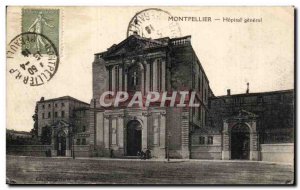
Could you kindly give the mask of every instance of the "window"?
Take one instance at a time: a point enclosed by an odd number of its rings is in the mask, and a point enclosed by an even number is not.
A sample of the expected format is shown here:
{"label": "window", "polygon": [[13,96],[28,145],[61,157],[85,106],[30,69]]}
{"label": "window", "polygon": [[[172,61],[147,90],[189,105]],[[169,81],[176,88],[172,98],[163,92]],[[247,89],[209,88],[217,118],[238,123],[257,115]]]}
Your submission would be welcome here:
{"label": "window", "polygon": [[66,105],[63,103],[61,103],[61,106],[64,107]]}
{"label": "window", "polygon": [[48,112],[48,118],[51,118],[51,112]]}
{"label": "window", "polygon": [[64,118],[65,116],[65,112],[63,110],[61,113],[61,117]]}
{"label": "window", "polygon": [[80,145],[80,139],[77,139],[76,141],[76,145]]}
{"label": "window", "polygon": [[198,119],[201,120],[201,104],[198,108]]}
{"label": "window", "polygon": [[45,117],[45,114],[43,112],[42,114],[42,119],[46,118]]}
{"label": "window", "polygon": [[42,108],[45,109],[45,105],[42,105]]}
{"label": "window", "polygon": [[57,103],[55,103],[55,107],[57,107]]}
{"label": "window", "polygon": [[208,144],[213,144],[213,136],[209,136],[208,139],[207,145]]}
{"label": "window", "polygon": [[55,116],[56,119],[58,117],[58,113],[56,111],[54,116]]}
{"label": "window", "polygon": [[86,139],[84,137],[82,140],[82,145],[86,145]]}
{"label": "window", "polygon": [[85,132],[86,130],[86,126],[83,126],[82,128],[82,132]]}
{"label": "window", "polygon": [[51,106],[51,104],[48,104],[49,109]]}
{"label": "window", "polygon": [[257,102],[259,103],[263,103],[263,98],[264,97],[260,96],[258,97],[257,98]]}
{"label": "window", "polygon": [[205,145],[205,137],[204,136],[200,136],[199,139],[199,144],[203,145],[204,143]]}

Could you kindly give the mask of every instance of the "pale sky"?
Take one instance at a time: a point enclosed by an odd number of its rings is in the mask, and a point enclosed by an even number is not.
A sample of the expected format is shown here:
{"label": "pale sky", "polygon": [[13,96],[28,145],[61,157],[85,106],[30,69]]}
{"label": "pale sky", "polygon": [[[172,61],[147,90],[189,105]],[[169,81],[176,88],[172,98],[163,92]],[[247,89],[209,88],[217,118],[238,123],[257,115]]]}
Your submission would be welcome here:
{"label": "pale sky", "polygon": [[[178,21],[182,36],[191,35],[192,46],[201,62],[209,80],[211,88],[215,95],[226,95],[226,89],[231,88],[231,94],[244,93],[246,89],[246,83],[250,82],[250,92],[260,92],[293,89],[294,83],[294,26],[293,9],[289,7],[281,8],[268,7],[260,8],[230,8],[216,7],[173,8],[161,7],[173,16],[182,16],[211,17],[222,21],[205,22]],[[60,62],[57,73],[48,83],[38,87],[29,87],[14,79],[7,70],[7,128],[12,129],[29,131],[33,126],[32,116],[34,112],[35,102],[43,96],[47,99],[68,95],[89,103],[92,96],[92,64],[95,53],[104,51],[112,45],[120,42],[126,38],[127,27],[129,22],[136,12],[146,9],[145,7],[133,7],[129,8],[121,7],[99,7],[95,8],[89,7],[61,7],[60,40]],[[7,43],[21,32],[21,7],[9,7],[7,11]],[[222,22],[223,17],[246,18],[262,18],[262,23],[228,23]]]}

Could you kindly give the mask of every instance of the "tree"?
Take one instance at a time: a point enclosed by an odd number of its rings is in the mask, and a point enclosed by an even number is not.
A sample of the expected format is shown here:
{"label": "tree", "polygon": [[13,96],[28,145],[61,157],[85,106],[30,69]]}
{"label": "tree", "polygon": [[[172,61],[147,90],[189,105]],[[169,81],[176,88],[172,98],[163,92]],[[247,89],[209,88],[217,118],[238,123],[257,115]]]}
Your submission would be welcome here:
{"label": "tree", "polygon": [[51,144],[52,131],[51,128],[52,127],[46,126],[42,128],[41,139],[41,143],[45,145],[46,143],[47,145]]}
{"label": "tree", "polygon": [[34,122],[33,129],[31,129],[30,133],[31,133],[33,137],[37,137],[38,135],[38,105],[36,104],[34,116],[33,114],[32,118]]}

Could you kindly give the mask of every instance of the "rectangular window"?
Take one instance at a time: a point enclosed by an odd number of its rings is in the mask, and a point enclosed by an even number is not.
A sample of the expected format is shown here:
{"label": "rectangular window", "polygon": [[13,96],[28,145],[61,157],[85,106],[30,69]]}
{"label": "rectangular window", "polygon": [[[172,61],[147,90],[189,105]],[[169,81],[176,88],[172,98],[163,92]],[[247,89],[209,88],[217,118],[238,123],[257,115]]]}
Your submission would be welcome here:
{"label": "rectangular window", "polygon": [[61,106],[64,107],[66,105],[63,103],[61,103]]}
{"label": "rectangular window", "polygon": [[83,126],[82,128],[82,132],[85,132],[86,130],[86,126]]}
{"label": "rectangular window", "polygon": [[61,113],[61,117],[64,118],[65,116],[65,112],[63,110]]}
{"label": "rectangular window", "polygon": [[45,105],[42,105],[42,108],[45,109]]}
{"label": "rectangular window", "polygon": [[55,107],[57,107],[57,103],[55,103]]}
{"label": "rectangular window", "polygon": [[56,111],[54,114],[55,118],[59,117],[58,116],[58,113]]}
{"label": "rectangular window", "polygon": [[43,112],[42,115],[42,119],[46,118],[44,117],[45,115]]}
{"label": "rectangular window", "polygon": [[208,136],[208,140],[207,144],[213,144],[213,136]]}
{"label": "rectangular window", "polygon": [[198,109],[198,119],[201,120],[201,106],[199,106]]}
{"label": "rectangular window", "polygon": [[82,145],[86,145],[86,139],[84,137],[82,140]]}
{"label": "rectangular window", "polygon": [[48,112],[48,118],[51,118],[51,112]]}
{"label": "rectangular window", "polygon": [[77,139],[76,141],[76,145],[80,145],[80,139]]}
{"label": "rectangular window", "polygon": [[49,109],[51,106],[51,104],[48,104]]}
{"label": "rectangular window", "polygon": [[204,136],[200,136],[199,139],[199,144],[203,145],[204,143],[205,145],[205,137]]}

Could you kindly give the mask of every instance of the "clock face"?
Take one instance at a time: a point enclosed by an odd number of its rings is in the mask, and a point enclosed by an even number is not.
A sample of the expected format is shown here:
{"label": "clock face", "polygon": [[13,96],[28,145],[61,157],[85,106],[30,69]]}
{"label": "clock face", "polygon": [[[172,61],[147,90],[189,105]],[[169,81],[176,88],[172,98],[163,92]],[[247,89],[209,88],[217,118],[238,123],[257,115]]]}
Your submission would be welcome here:
{"label": "clock face", "polygon": [[177,37],[181,37],[181,31],[179,25],[176,21],[169,20],[169,17],[172,15],[164,10],[152,8],[151,9],[147,9],[140,12],[135,15],[131,20],[128,27],[127,33],[127,37],[131,35],[136,34],[140,35],[142,37],[155,39],[159,38],[168,37],[172,38]]}

